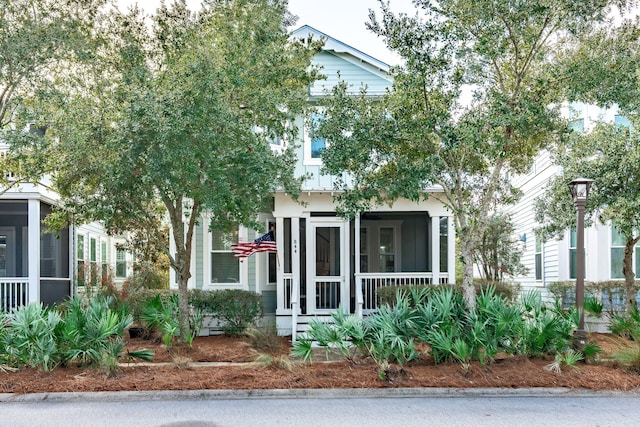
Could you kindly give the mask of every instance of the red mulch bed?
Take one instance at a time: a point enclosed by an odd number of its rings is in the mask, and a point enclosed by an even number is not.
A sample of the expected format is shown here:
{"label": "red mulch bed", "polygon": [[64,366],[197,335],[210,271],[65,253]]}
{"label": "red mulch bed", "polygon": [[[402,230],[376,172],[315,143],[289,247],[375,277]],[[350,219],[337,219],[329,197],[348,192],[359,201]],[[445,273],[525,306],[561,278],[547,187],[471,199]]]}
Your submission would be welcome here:
{"label": "red mulch bed", "polygon": [[[440,387],[469,388],[474,387],[561,387],[596,390],[632,390],[640,388],[640,375],[626,371],[610,363],[591,364],[579,363],[577,369],[565,368],[560,374],[544,370],[551,360],[504,357],[485,367],[474,362],[466,373],[457,363],[436,365],[427,357],[400,368],[393,366],[388,380],[379,379],[376,364],[367,359],[354,363],[342,360],[309,364],[295,362],[287,369],[256,363],[246,363],[240,366],[198,367],[188,362],[252,362],[258,354],[245,339],[217,336],[196,338],[191,349],[177,346],[168,351],[159,341],[129,340],[128,348],[153,348],[156,352],[155,362],[169,362],[156,366],[124,366],[114,378],[108,378],[99,370],[76,367],[56,369],[52,372],[44,372],[37,369],[26,369],[13,373],[0,372],[0,392],[21,393],[87,391],[231,389],[349,388]],[[620,348],[620,340],[606,334],[593,334],[608,355]],[[275,357],[288,354],[290,347],[288,338],[282,337],[283,347],[271,354]]]}

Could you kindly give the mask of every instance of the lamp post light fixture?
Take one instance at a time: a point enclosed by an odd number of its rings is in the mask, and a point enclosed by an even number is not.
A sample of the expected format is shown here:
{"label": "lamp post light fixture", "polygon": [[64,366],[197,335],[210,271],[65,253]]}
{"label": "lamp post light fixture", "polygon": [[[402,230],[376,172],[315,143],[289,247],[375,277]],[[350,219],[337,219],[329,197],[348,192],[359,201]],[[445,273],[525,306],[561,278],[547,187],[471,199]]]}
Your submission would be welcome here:
{"label": "lamp post light fixture", "polygon": [[586,336],[584,321],[584,277],[585,273],[584,238],[584,218],[585,208],[593,180],[584,178],[577,178],[569,183],[569,186],[577,212],[576,237],[576,299],[576,307],[580,315],[579,325],[575,332],[575,336],[579,344],[584,345],[584,340]]}

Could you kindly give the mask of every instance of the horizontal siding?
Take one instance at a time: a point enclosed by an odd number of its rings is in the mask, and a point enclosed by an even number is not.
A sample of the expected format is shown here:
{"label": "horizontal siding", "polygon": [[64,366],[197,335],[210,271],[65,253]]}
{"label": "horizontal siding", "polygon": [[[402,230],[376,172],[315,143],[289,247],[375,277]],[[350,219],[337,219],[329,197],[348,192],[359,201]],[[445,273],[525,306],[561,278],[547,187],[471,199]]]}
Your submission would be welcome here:
{"label": "horizontal siding", "polygon": [[371,94],[382,94],[391,84],[390,80],[384,78],[366,69],[364,63],[361,65],[353,62],[350,56],[333,52],[323,51],[316,55],[312,60],[312,64],[321,67],[321,73],[326,76],[326,80],[320,80],[314,83],[310,88],[310,95],[315,96],[321,96],[332,89],[340,80],[346,81],[351,87],[350,92],[354,93],[358,93],[361,88],[366,86]]}
{"label": "horizontal siding", "polygon": [[542,151],[535,159],[528,173],[513,177],[511,182],[522,191],[522,196],[516,204],[507,208],[506,211],[511,215],[515,228],[516,235],[514,238],[521,239],[525,235],[524,251],[521,261],[528,271],[526,275],[514,277],[515,281],[520,283],[523,289],[531,289],[546,286],[551,282],[557,280],[558,274],[558,243],[554,240],[543,243],[543,281],[535,281],[535,258],[536,242],[535,229],[540,225],[536,222],[534,206],[537,198],[543,195],[549,182],[557,174],[557,168],[552,164],[550,154],[546,151]]}

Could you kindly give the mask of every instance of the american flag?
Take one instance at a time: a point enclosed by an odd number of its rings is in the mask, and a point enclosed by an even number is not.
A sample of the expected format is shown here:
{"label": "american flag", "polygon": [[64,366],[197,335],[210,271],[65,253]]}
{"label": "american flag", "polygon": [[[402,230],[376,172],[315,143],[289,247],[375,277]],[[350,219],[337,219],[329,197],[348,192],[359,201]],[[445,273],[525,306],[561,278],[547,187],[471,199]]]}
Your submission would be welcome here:
{"label": "american flag", "polygon": [[240,242],[236,244],[232,244],[231,249],[234,256],[238,258],[246,258],[258,252],[277,252],[273,231],[270,231],[250,242]]}

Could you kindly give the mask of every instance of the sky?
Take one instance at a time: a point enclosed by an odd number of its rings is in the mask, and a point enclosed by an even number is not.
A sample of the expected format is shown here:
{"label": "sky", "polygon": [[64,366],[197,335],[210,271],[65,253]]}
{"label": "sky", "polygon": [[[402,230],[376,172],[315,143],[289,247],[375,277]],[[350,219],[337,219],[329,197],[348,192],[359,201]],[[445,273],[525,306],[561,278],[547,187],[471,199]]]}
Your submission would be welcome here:
{"label": "sky", "polygon": [[[369,9],[373,9],[379,14],[380,9],[378,0],[289,0],[289,10],[298,17],[298,21],[292,30],[306,24],[338,40],[391,65],[398,64],[400,60],[396,55],[386,49],[383,41],[365,28],[365,24],[368,20]],[[123,11],[127,6],[136,2],[151,14],[160,5],[160,0],[118,0],[119,5]],[[394,12],[403,12],[413,15],[416,11],[409,0],[390,0],[391,7]],[[192,9],[199,9],[200,0],[187,0],[188,6]]]}

